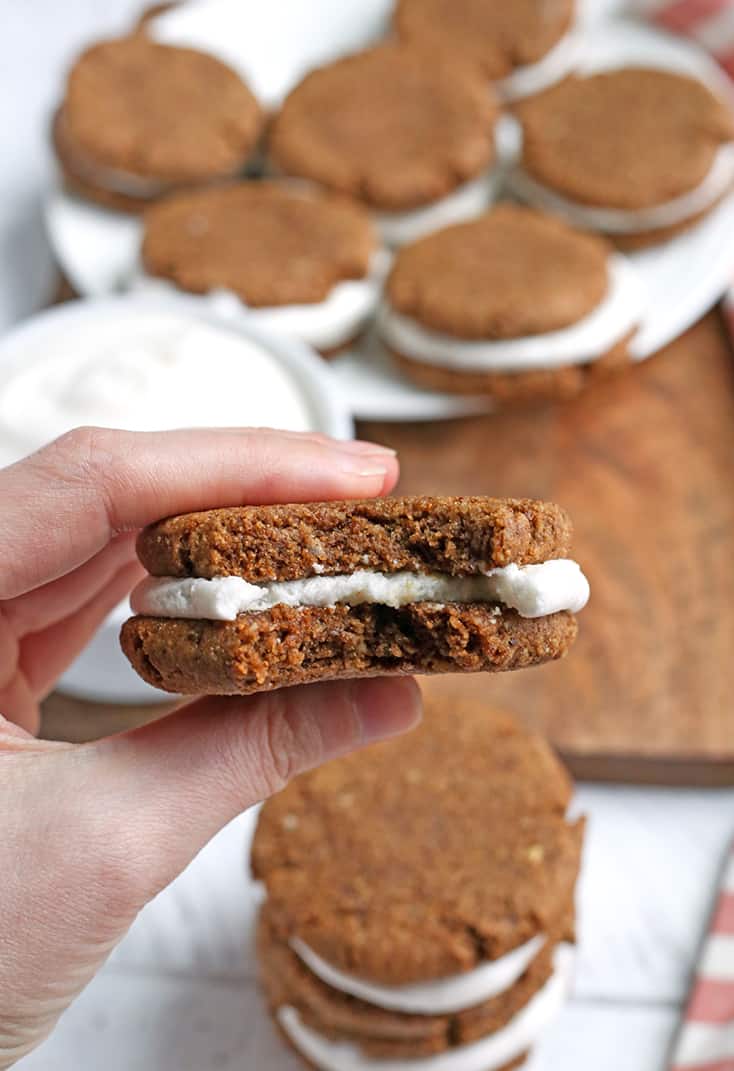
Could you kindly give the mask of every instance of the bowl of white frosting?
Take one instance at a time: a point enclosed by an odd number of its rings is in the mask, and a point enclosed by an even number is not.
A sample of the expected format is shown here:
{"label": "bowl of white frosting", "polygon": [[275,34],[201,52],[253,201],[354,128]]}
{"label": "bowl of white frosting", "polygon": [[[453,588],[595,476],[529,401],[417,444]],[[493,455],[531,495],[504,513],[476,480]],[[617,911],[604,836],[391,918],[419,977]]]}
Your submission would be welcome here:
{"label": "bowl of white frosting", "polygon": [[[274,427],[292,431],[317,431],[339,438],[351,438],[354,424],[326,364],[302,342],[271,335],[257,325],[224,319],[215,313],[159,298],[132,295],[121,297],[71,302],[40,313],[0,339],[0,466],[11,464],[76,426],[91,425],[141,431],[196,427]],[[171,698],[147,686],[133,672],[119,649],[118,630],[130,612],[127,600],[112,611],[90,644],[61,678],[59,690],[92,701],[127,703],[155,702]]]}

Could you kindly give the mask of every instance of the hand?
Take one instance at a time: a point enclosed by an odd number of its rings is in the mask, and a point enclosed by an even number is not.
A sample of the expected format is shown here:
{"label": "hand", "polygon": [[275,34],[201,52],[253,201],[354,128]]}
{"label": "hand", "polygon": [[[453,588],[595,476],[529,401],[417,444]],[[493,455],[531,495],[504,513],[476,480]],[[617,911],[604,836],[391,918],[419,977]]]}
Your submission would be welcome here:
{"label": "hand", "polygon": [[246,698],[203,698],[144,728],[82,746],[36,741],[40,701],[110,610],[140,577],[133,550],[136,530],[163,516],[211,506],[373,496],[389,492],[398,476],[393,454],[371,444],[338,443],[320,436],[249,430],[199,431],[141,434],[82,428],[0,473],[0,712],[0,843],[0,1068],[7,1068],[46,1036],[65,1007],[88,982],[146,902],[172,880],[211,837],[239,812],[283,787],[296,773],[370,742],[411,729],[421,714],[416,684],[406,679],[359,681],[307,686]]}

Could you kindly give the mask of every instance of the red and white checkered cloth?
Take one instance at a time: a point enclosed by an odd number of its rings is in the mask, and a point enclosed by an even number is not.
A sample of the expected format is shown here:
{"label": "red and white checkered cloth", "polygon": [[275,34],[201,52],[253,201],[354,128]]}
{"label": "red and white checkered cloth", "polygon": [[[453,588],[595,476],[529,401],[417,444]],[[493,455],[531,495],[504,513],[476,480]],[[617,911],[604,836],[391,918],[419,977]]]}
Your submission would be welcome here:
{"label": "red and white checkered cloth", "polygon": [[633,7],[665,29],[689,37],[710,52],[725,70],[734,78],[734,0],[665,0],[640,0]]}
{"label": "red and white checkered cloth", "polygon": [[702,949],[690,998],[675,1046],[670,1071],[734,1071],[734,843],[729,850],[723,872],[717,901]]}

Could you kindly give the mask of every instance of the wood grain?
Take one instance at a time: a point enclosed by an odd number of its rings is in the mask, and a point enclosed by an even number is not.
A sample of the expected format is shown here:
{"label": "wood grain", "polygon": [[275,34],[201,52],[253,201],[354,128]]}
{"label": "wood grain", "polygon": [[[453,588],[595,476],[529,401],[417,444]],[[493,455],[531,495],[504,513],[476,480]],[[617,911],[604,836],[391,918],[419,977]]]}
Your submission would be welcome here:
{"label": "wood grain", "polygon": [[576,524],[575,554],[592,582],[592,601],[582,615],[579,643],[563,663],[501,677],[454,677],[426,681],[428,693],[452,698],[467,693],[514,711],[549,736],[579,776],[679,783],[734,783],[734,367],[719,314],[711,314],[664,351],[566,406],[444,423],[402,425],[367,423],[358,432],[399,449],[402,466],[401,491],[529,496],[556,500],[568,508]]}

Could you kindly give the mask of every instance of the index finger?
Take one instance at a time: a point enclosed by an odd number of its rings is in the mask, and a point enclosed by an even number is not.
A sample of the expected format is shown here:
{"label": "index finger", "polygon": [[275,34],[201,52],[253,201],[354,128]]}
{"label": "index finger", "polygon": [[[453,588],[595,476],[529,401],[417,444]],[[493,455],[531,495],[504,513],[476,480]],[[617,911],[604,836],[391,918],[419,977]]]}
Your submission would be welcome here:
{"label": "index finger", "polygon": [[62,437],[36,453],[0,472],[0,545],[3,549],[3,563],[0,567],[0,600],[14,597],[65,574],[93,556],[117,533],[142,527],[167,515],[221,506],[377,496],[389,492],[397,481],[398,465],[393,453],[374,444],[346,443],[315,435],[279,432],[266,429],[205,429],[144,433],[82,427]]}

